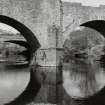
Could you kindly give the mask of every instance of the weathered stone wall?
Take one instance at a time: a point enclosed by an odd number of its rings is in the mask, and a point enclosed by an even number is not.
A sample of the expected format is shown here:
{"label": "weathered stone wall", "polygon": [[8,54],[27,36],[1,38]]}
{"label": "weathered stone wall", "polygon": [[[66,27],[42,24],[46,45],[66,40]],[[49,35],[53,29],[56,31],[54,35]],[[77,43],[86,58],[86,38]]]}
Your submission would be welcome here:
{"label": "weathered stone wall", "polygon": [[[49,62],[55,63],[54,65],[56,65],[56,51],[56,47],[62,47],[62,18],[61,5],[61,1],[59,0],[1,0],[0,3],[0,14],[3,15],[13,18],[24,24],[26,26],[33,32],[39,41],[40,45],[41,43],[41,48],[39,49],[46,49],[45,52],[47,58],[51,57],[51,60],[50,58],[47,65],[48,67]],[[55,50],[55,51],[50,52],[50,50],[51,48]],[[41,63],[45,64],[45,62],[40,60],[40,61],[37,62],[43,62]],[[36,54],[41,57],[40,53]],[[51,56],[53,54],[55,57]],[[42,50],[40,51],[44,52]]]}
{"label": "weathered stone wall", "polygon": [[[17,20],[27,26],[36,36],[41,44],[41,48],[47,48],[51,46],[55,43],[57,42],[55,42],[49,43],[54,36],[55,32],[47,31],[49,30],[48,27],[53,27],[53,25],[55,25],[57,29],[58,27],[60,30],[60,23],[61,25],[60,18],[61,15],[60,10],[60,0],[0,0],[0,14],[3,15],[8,16]],[[49,34],[52,34],[52,36],[49,36]]]}
{"label": "weathered stone wall", "polygon": [[63,13],[64,11],[63,20],[63,35],[66,39],[70,33],[71,32],[77,27],[81,24],[91,20],[105,20],[105,7],[104,5],[100,5],[99,7],[83,6],[81,3],[77,3],[63,2]]}
{"label": "weathered stone wall", "polygon": [[[30,29],[35,35],[39,41],[41,45],[41,48],[38,50],[37,55],[37,59],[38,63],[41,67],[37,69],[37,74],[41,75],[42,81],[45,83],[42,83],[41,88],[38,94],[33,103],[56,103],[56,69],[57,69],[56,65],[57,53],[57,49],[55,48],[61,48],[62,46],[62,18],[61,5],[61,1],[59,0],[0,0],[0,15],[4,15],[15,19],[22,23]],[[43,75],[45,76],[45,80],[43,80]],[[45,64],[47,60],[47,67]],[[55,65],[51,66],[53,65],[49,65],[53,63]],[[46,70],[44,71],[44,73],[42,69]],[[33,69],[36,70],[36,68]],[[42,58],[44,57],[45,59]],[[46,73],[47,72],[49,73]]]}

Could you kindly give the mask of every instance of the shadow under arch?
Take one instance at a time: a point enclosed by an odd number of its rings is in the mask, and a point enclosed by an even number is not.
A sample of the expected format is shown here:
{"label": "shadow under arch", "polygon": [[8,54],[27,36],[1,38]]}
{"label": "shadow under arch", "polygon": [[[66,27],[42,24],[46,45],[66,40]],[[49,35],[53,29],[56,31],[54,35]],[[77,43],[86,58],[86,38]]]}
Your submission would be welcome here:
{"label": "shadow under arch", "polygon": [[[75,99],[74,100],[80,103],[80,105],[83,105],[81,104],[85,105],[105,105],[105,85],[100,91],[92,96],[91,96],[87,98]],[[103,35],[105,38],[105,20],[91,20],[93,21],[89,21],[80,25],[81,26],[87,27],[93,29],[97,31]]]}
{"label": "shadow under arch", "polygon": [[105,38],[105,20],[91,20],[93,21],[89,21],[80,25],[81,26],[87,27],[93,29],[97,31],[103,35]]}
{"label": "shadow under arch", "polygon": [[[14,28],[20,32],[26,40],[29,46],[30,46],[30,50],[31,56],[32,57],[34,52],[40,47],[40,43],[39,42],[32,31],[25,26],[25,25],[14,19],[6,16],[0,15],[0,22],[8,25]],[[39,82],[38,83],[37,79],[35,75],[35,72],[32,70],[30,70],[30,81],[28,85],[21,95],[14,100],[6,104],[3,105],[25,105],[32,101],[38,92],[41,86]]]}

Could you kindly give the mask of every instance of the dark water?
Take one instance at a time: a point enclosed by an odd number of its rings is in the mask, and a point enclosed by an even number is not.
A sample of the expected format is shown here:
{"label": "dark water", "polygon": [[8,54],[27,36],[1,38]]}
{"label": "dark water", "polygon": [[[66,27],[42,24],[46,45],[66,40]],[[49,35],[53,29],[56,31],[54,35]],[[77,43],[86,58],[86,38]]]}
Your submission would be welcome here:
{"label": "dark water", "polygon": [[3,103],[7,103],[13,100],[21,94],[27,86],[29,82],[30,78],[29,68],[27,67],[23,68],[15,67],[11,68],[13,67],[8,68],[6,65],[8,64],[6,63],[0,63],[0,105],[5,104]]}
{"label": "dark water", "polygon": [[102,63],[99,61],[95,61],[91,59],[73,59],[68,63],[64,63],[63,66],[63,86],[69,96],[73,98],[86,98],[90,96],[92,96],[97,93],[101,91],[100,90],[105,86],[105,69],[103,65],[102,67]]}
{"label": "dark water", "polygon": [[[27,51],[27,49],[23,46],[18,44],[7,42],[5,41],[9,39],[5,39],[2,41],[0,41],[0,105],[4,105],[4,104],[14,100],[17,97],[24,91],[28,84],[30,80],[30,74],[29,67],[27,66],[22,66],[21,64],[23,64],[27,60],[27,56],[23,55],[25,54],[19,54],[23,52],[23,51]],[[21,65],[21,67],[19,66]],[[13,38],[12,39],[13,41]]]}

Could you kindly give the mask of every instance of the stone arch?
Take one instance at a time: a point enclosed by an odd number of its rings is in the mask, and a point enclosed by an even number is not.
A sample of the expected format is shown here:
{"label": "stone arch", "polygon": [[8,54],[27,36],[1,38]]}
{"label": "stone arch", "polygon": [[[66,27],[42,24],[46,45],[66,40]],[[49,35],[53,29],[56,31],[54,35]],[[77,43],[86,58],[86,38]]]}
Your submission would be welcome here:
{"label": "stone arch", "polygon": [[25,25],[14,19],[6,16],[0,15],[0,22],[4,23],[11,26],[20,32],[24,38],[25,38],[29,45],[31,49],[30,48],[31,52],[30,51],[31,54],[34,53],[34,51],[36,51],[40,46],[39,42],[32,31],[25,26]]}
{"label": "stone arch", "polygon": [[[6,16],[0,15],[0,22],[8,25],[14,28],[19,31],[26,40],[30,48],[30,54],[33,55],[33,54],[40,46],[40,44],[33,32],[23,24],[16,20],[12,18]],[[17,98],[10,102],[3,105],[21,105],[19,104],[26,105],[28,103],[33,101],[33,99],[36,95],[40,88],[40,85],[36,79],[35,74],[34,76],[34,71],[32,70],[30,70],[30,79],[29,83],[26,88],[23,92],[23,93],[20,94]]]}
{"label": "stone arch", "polygon": [[[87,98],[75,99],[76,101],[82,103],[80,104],[91,105],[92,104],[97,105],[101,104],[104,105],[105,103],[104,96],[105,98],[105,85],[99,92],[94,94],[94,95]],[[97,31],[104,36],[105,39],[105,28],[104,30],[105,24],[105,20],[91,20],[93,21],[89,21],[80,25],[81,26],[87,27],[93,29]]]}
{"label": "stone arch", "polygon": [[84,26],[90,28],[91,28],[97,31],[103,35],[105,38],[105,28],[104,30],[105,24],[105,20],[91,20],[93,21],[89,21],[80,25],[80,26]]}
{"label": "stone arch", "polygon": [[[105,37],[105,28],[104,30],[105,24],[105,20],[90,20],[92,21],[88,21],[80,24],[76,27],[81,27],[81,26],[89,28],[94,30],[98,32],[104,37]],[[64,43],[66,39],[64,39],[63,44],[64,46]],[[71,33],[70,31],[69,33]],[[73,31],[72,30],[72,32],[73,32]],[[67,38],[68,38],[68,37],[67,36]]]}

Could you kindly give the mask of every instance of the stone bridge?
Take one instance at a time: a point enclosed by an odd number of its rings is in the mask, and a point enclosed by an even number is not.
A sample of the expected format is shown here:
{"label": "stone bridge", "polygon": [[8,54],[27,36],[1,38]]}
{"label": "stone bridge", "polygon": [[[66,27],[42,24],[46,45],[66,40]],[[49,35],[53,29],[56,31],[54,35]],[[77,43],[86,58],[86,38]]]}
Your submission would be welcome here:
{"label": "stone bridge", "polygon": [[[63,26],[67,28],[67,30],[68,31],[64,32],[64,36],[68,35],[74,28],[83,23],[90,20],[101,19],[105,19],[105,14],[104,16],[102,11],[101,13],[100,11],[105,10],[105,8],[95,8],[85,7],[81,6],[81,4],[77,4],[77,5],[65,3],[63,6],[66,6],[63,8],[64,12],[64,19],[63,16],[62,9],[62,4],[60,0],[0,0],[0,15],[6,16],[16,20],[26,26],[28,29],[32,31],[38,40],[41,46],[39,50],[37,51],[36,56],[36,60],[39,65],[41,65],[40,71],[41,70],[46,70],[46,73],[40,72],[39,75],[38,74],[40,81],[42,78],[43,80],[42,75],[46,77],[45,79],[45,83],[42,87],[38,95],[35,99],[36,102],[49,102],[56,103],[56,90],[57,88],[56,83],[57,77],[56,73],[58,69],[57,67],[59,62],[59,60],[62,54],[62,45],[64,40],[62,33]],[[94,11],[94,15],[93,13],[92,11]],[[42,79],[41,83],[43,81]]]}
{"label": "stone bridge", "polygon": [[[42,57],[43,57],[43,51],[46,56],[47,62],[46,66],[47,64],[48,66],[50,61],[50,64],[56,65],[56,48],[61,48],[62,46],[62,26],[61,28],[62,20],[61,3],[61,1],[59,0],[0,0],[0,15],[3,15],[14,19],[23,24],[31,30],[34,34],[38,40],[41,46],[40,49],[37,54],[37,59],[41,64],[42,65],[44,64],[45,66],[45,58],[43,61],[39,59]],[[53,56],[52,58],[51,56],[52,54]],[[49,58],[50,57],[50,60]]]}
{"label": "stone bridge", "polygon": [[[41,74],[44,74],[46,78],[45,79],[45,84],[43,85],[42,86],[39,93],[35,99],[35,101],[36,103],[41,102],[50,102],[55,103],[56,101],[56,75],[57,65],[59,62],[59,60],[58,60],[62,52],[62,4],[60,0],[0,0],[0,15],[6,16],[10,18],[14,19],[19,22],[26,26],[31,32],[35,35],[41,46],[37,52],[36,54],[36,58],[35,58],[38,64],[42,66],[41,67],[38,73],[38,77],[43,81],[43,75]],[[47,70],[43,73],[42,69],[46,69]],[[30,44],[31,42],[31,40],[29,38],[29,36],[27,36],[28,40],[30,40]],[[0,22],[3,22],[5,20],[0,20]],[[26,35],[25,34],[25,33],[21,33],[22,34]],[[22,29],[20,29],[21,31],[22,32]],[[14,24],[16,23],[11,23]],[[17,25],[16,27],[18,28]],[[1,17],[0,19],[2,19]],[[8,19],[7,21],[9,21]],[[6,23],[5,21],[4,23]],[[21,26],[20,28],[22,28]],[[23,31],[25,32],[25,30]]]}

